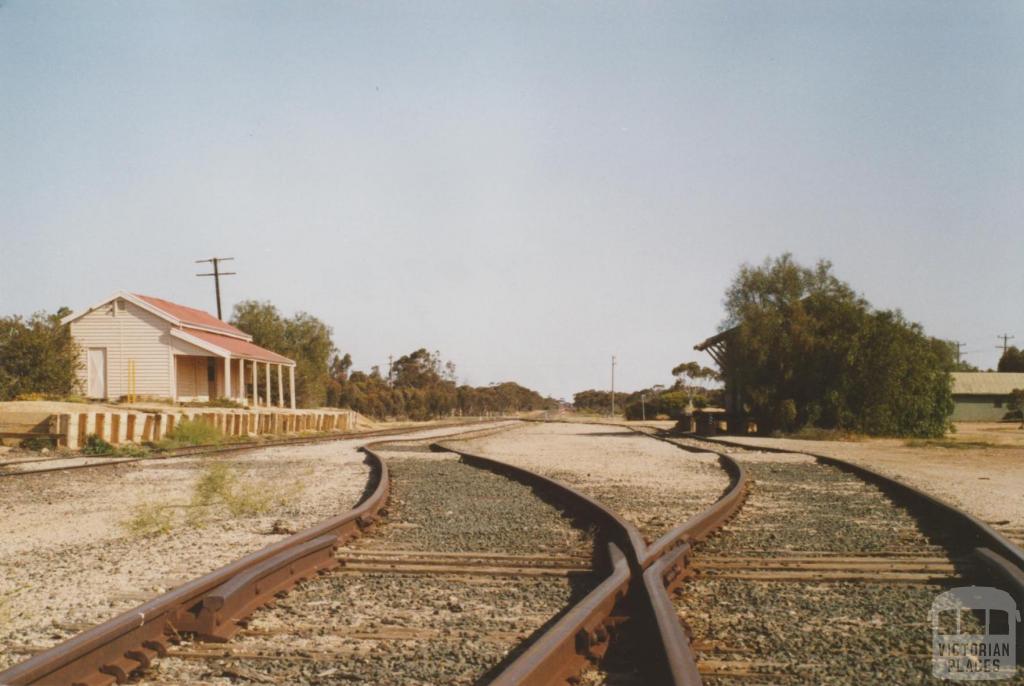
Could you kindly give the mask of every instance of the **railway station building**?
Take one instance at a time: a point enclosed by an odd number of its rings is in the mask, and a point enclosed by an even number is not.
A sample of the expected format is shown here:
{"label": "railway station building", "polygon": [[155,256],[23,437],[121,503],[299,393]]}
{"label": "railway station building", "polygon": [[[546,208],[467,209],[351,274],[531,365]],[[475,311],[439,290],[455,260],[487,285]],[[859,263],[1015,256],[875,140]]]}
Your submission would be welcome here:
{"label": "railway station building", "polygon": [[77,373],[88,398],[97,400],[138,399],[169,399],[177,402],[208,401],[221,397],[254,407],[262,406],[295,407],[294,360],[254,344],[250,335],[204,311],[154,297],[120,291],[86,309],[72,314],[62,320],[81,349],[81,359]]}

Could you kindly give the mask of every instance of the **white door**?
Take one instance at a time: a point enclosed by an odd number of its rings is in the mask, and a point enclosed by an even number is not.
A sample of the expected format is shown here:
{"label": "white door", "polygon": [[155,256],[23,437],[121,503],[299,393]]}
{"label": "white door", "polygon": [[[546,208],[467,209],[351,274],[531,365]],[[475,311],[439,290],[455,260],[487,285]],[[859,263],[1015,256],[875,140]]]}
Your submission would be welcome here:
{"label": "white door", "polygon": [[106,348],[89,348],[87,358],[88,384],[88,397],[93,398],[106,398],[107,393],[106,384],[107,375],[106,370]]}

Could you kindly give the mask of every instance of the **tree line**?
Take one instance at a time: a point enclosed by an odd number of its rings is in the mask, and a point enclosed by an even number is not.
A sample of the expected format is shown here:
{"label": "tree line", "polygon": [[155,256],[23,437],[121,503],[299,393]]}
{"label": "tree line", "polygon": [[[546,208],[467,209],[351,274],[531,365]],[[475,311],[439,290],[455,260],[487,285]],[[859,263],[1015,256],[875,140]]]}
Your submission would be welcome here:
{"label": "tree line", "polygon": [[[719,380],[719,374],[714,370],[690,361],[678,365],[671,370],[675,380],[671,386],[657,385],[629,393],[615,392],[615,414],[633,420],[662,418],[679,419],[687,408],[699,408],[721,405],[724,391],[720,388],[707,388],[704,383]],[[573,394],[574,408],[579,412],[604,415],[611,411],[611,391],[590,389]]]}
{"label": "tree line", "polygon": [[289,318],[283,317],[272,303],[249,300],[235,305],[231,323],[254,337],[254,343],[279,352],[296,361],[296,402],[303,407],[328,406],[349,408],[375,419],[400,419],[423,420],[449,416],[484,416],[557,408],[557,402],[519,384],[507,382],[481,387],[458,384],[455,363],[442,360],[440,353],[421,348],[397,358],[386,374],[376,365],[368,371],[354,370],[352,356],[337,350],[333,342],[331,328],[310,314],[301,312]]}

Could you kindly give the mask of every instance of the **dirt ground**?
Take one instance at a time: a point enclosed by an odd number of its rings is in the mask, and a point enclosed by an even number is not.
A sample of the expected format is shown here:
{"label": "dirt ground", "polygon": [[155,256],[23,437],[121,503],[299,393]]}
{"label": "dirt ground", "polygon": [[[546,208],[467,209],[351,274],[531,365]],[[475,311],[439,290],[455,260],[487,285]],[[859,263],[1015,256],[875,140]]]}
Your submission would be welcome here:
{"label": "dirt ground", "polygon": [[[258,449],[234,455],[154,460],[107,467],[0,479],[0,669],[15,664],[33,651],[50,646],[95,623],[101,622],[181,583],[271,543],[292,532],[353,507],[365,488],[368,471],[357,448],[371,439],[356,439],[308,445]],[[233,505],[216,496],[206,505],[199,505],[200,482],[216,482],[217,464],[225,464]],[[429,436],[453,433],[453,427],[411,432],[410,436]]]}
{"label": "dirt ground", "polygon": [[894,439],[868,439],[857,441],[817,441],[769,438],[727,437],[740,443],[822,454],[843,459],[872,468],[926,491],[959,507],[990,523],[1015,530],[1024,529],[1024,432],[1017,429],[1017,424],[962,423],[957,425],[957,431],[938,441],[922,441]]}

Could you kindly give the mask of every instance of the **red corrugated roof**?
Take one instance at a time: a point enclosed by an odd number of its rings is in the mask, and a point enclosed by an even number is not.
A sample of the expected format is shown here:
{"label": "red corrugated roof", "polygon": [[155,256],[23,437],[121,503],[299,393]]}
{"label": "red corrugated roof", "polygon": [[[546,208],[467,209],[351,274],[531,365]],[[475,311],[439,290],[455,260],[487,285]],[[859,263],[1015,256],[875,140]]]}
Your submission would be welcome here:
{"label": "red corrugated roof", "polygon": [[239,357],[266,362],[289,364],[295,363],[290,359],[247,341],[186,327],[182,329],[183,332],[217,346],[230,352],[233,357]]}
{"label": "red corrugated roof", "polygon": [[186,325],[200,326],[210,328],[230,334],[244,336],[248,338],[248,334],[206,312],[154,297],[138,294],[133,294],[137,297],[154,307],[179,320]]}

